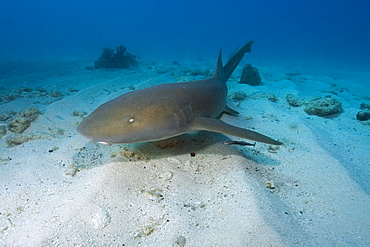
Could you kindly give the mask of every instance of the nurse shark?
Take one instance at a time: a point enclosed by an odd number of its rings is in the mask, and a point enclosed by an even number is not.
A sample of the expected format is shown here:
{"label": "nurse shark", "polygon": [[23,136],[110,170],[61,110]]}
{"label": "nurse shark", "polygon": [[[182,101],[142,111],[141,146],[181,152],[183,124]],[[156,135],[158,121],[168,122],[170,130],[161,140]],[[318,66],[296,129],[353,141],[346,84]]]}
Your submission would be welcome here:
{"label": "nurse shark", "polygon": [[168,83],[126,93],[101,105],[82,121],[77,128],[78,132],[93,142],[107,145],[157,141],[196,131],[210,131],[243,138],[259,142],[276,145],[283,144],[278,141],[254,131],[234,126],[226,123],[218,118],[224,113],[235,115],[239,113],[226,106],[227,88],[226,81],[227,81],[246,53],[251,51],[251,47],[254,42],[250,41],[234,54],[224,67],[222,61],[222,51],[220,50],[215,70],[211,78],[204,80],[176,83]]}

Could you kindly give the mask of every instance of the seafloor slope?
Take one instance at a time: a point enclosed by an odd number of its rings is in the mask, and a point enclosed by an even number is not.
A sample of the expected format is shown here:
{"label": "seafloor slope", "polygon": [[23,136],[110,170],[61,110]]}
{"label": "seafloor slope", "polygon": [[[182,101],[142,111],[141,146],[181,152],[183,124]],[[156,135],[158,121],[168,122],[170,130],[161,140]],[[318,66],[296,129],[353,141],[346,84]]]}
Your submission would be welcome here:
{"label": "seafloor slope", "polygon": [[[180,61],[180,65],[168,63],[159,64],[147,62],[140,65],[141,69],[86,71],[80,62],[53,62],[44,63],[4,63],[0,75],[0,111],[2,135],[0,142],[0,244],[7,246],[100,246],[104,245],[123,246],[370,246],[370,187],[369,122],[356,120],[356,115],[362,104],[370,104],[369,88],[364,86],[370,75],[366,73],[327,71],[289,65],[254,64],[262,74],[263,85],[254,87],[237,83],[241,68],[236,71],[228,83],[231,95],[245,93],[246,99],[234,102],[241,117],[223,116],[224,121],[256,130],[284,142],[282,146],[276,147],[258,143],[253,147],[229,146],[222,143],[231,137],[205,132],[186,135],[156,143],[108,146],[96,146],[76,133],[76,127],[83,117],[102,103],[123,93],[161,83],[203,78],[214,68],[212,62],[208,63]],[[307,102],[314,98],[329,98],[341,101],[343,111],[335,116],[323,117],[307,114],[304,110]],[[299,107],[292,107],[285,97],[289,94],[304,104]],[[30,125],[23,132],[17,127],[25,123]],[[10,131],[8,127],[16,125],[16,131]]]}

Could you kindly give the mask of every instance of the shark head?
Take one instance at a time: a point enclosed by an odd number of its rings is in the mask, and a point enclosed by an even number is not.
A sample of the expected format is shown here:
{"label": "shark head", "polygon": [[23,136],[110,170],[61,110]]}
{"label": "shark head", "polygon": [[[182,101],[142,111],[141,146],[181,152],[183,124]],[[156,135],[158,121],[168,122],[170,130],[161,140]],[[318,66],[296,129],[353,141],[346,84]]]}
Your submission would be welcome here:
{"label": "shark head", "polygon": [[[81,122],[77,129],[79,133],[89,139],[93,142],[108,145],[112,144],[144,142],[160,140],[175,136],[187,132],[185,128],[192,117],[192,110],[190,105],[185,102],[175,99],[176,95],[172,94],[165,96],[166,92],[161,92],[162,97],[157,97],[157,95],[153,95],[152,91],[144,89],[127,93],[103,104],[100,106]],[[158,88],[157,92],[162,90]]]}

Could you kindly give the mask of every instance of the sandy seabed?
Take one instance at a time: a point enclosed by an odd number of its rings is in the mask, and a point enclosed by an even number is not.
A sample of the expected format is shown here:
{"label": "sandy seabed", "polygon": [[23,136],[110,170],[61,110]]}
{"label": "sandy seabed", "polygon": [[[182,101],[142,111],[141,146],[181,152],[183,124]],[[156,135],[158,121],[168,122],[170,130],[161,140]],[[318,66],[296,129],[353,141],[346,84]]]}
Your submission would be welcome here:
{"label": "sandy seabed", "polygon": [[[19,62],[3,63],[0,73],[1,96],[0,115],[10,117],[28,107],[38,108],[41,113],[22,134],[15,134],[8,130],[0,140],[0,246],[370,246],[370,124],[355,119],[361,103],[370,104],[369,73],[334,71],[294,65],[255,64],[264,80],[261,86],[251,86],[237,83],[241,70],[239,66],[228,83],[229,93],[244,92],[247,98],[233,104],[240,113],[240,117],[222,116],[225,122],[252,129],[282,141],[283,145],[278,147],[257,143],[255,147],[233,146],[222,144],[226,140],[238,138],[207,132],[192,133],[160,142],[110,146],[94,145],[75,131],[85,113],[90,113],[101,104],[128,91],[163,83],[202,79],[203,75],[191,76],[188,71],[200,69],[213,71],[213,61],[179,61],[181,65],[173,65],[169,62],[141,62],[140,69],[87,71],[83,68],[90,62],[71,61]],[[335,116],[323,117],[307,114],[303,107],[291,107],[286,100],[287,93],[304,100],[329,96],[342,102],[343,111]],[[8,144],[13,136],[30,136],[25,143]],[[7,128],[9,121],[4,116],[1,125]]]}

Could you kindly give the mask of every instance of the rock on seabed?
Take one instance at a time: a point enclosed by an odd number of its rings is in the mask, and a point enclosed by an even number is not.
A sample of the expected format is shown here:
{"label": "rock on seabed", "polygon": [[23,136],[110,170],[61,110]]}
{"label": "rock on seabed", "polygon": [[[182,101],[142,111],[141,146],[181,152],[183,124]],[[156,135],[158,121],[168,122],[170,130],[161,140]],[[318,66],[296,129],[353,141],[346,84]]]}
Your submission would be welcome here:
{"label": "rock on seabed", "polygon": [[312,100],[308,102],[304,110],[307,114],[311,115],[324,116],[328,116],[333,114],[340,113],[342,110],[342,103],[339,101],[335,99],[328,97],[326,98],[317,98]]}

